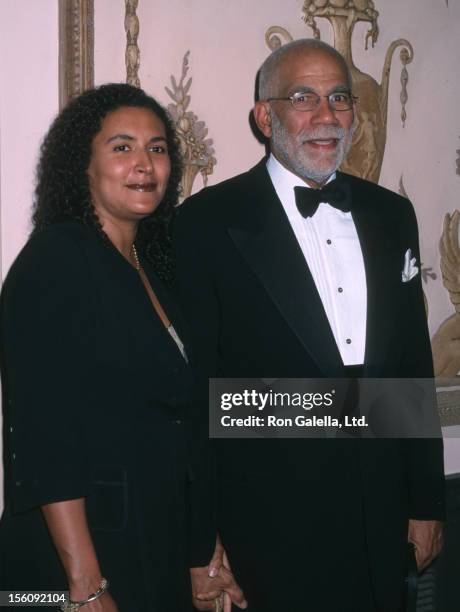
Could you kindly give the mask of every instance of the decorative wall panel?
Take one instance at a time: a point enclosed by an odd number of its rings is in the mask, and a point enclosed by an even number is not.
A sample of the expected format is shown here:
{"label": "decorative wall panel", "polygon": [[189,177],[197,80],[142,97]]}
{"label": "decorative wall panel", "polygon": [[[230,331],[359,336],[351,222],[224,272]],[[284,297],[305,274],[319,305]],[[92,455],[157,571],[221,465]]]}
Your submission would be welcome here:
{"label": "decorative wall panel", "polygon": [[59,105],[61,109],[71,99],[93,86],[94,76],[94,7],[93,0],[59,0]]}

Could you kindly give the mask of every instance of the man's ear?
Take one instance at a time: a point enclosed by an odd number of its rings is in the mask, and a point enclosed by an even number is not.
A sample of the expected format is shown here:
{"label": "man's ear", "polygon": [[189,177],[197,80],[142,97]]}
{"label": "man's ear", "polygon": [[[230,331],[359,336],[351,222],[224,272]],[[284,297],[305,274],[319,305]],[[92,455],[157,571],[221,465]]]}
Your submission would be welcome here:
{"label": "man's ear", "polygon": [[263,101],[256,101],[253,112],[255,121],[259,129],[266,138],[270,138],[272,134],[271,121],[271,111],[269,102]]}

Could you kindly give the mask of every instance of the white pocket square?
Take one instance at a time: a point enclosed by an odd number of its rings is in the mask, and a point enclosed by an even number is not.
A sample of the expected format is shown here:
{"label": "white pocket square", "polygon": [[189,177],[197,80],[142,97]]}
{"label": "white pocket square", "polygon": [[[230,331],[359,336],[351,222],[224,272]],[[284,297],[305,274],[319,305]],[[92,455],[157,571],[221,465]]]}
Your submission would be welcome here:
{"label": "white pocket square", "polygon": [[402,272],[402,283],[409,282],[413,278],[419,273],[419,269],[416,265],[416,258],[412,257],[411,249],[408,249],[405,254],[404,259],[404,266]]}

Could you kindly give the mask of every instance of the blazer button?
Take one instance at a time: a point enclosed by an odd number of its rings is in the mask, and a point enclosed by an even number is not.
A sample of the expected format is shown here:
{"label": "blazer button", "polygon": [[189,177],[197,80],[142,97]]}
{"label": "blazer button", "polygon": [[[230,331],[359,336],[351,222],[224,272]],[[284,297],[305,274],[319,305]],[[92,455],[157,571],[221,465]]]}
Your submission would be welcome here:
{"label": "blazer button", "polygon": [[177,419],[172,421],[174,425],[175,424],[178,425],[182,425],[182,421],[181,419]]}
{"label": "blazer button", "polygon": [[17,481],[16,480],[15,485],[19,487],[20,485],[21,487],[21,481]]}

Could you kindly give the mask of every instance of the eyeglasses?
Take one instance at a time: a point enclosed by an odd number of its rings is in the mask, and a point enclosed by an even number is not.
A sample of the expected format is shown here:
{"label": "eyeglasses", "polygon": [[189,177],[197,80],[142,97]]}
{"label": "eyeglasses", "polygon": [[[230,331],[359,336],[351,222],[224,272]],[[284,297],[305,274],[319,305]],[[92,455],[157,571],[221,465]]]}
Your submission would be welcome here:
{"label": "eyeglasses", "polygon": [[287,97],[273,97],[267,98],[267,102],[274,101],[290,101],[294,109],[303,112],[313,111],[317,109],[320,104],[321,98],[326,98],[331,109],[338,112],[351,110],[354,103],[358,98],[354,96],[349,92],[334,92],[326,96],[321,96],[313,92],[297,92],[292,95]]}

